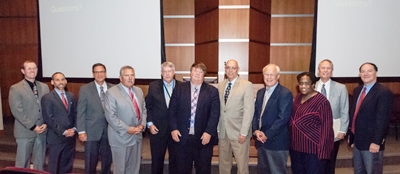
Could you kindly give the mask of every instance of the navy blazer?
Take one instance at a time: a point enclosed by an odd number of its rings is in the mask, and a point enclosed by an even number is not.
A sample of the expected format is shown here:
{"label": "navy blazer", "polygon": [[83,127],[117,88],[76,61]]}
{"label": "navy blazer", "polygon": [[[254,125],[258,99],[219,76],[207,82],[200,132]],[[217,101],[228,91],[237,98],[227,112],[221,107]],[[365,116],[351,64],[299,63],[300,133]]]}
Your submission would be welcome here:
{"label": "navy blazer", "polygon": [[259,126],[259,122],[266,88],[258,89],[255,105],[255,110],[252,125],[252,132],[259,130],[263,132],[268,138],[266,142],[262,143],[256,140],[256,147],[263,147],[269,150],[288,150],[290,145],[290,140],[288,128],[288,124],[291,115],[293,103],[293,96],[291,92],[286,88],[278,84],[272,94],[271,94],[262,117],[262,125],[260,130]]}
{"label": "navy blazer", "polygon": [[52,91],[43,96],[41,101],[42,107],[43,117],[48,129],[47,136],[47,142],[50,144],[61,144],[65,143],[69,141],[75,141],[76,136],[70,137],[66,137],[62,134],[68,129],[76,127],[76,118],[77,114],[76,105],[77,105],[75,96],[71,92],[65,91],[67,97],[68,105],[68,111],[65,107],[61,99],[54,89]]}
{"label": "navy blazer", "polygon": [[373,143],[380,145],[380,150],[384,150],[385,146],[385,139],[387,131],[389,125],[390,117],[392,106],[393,95],[391,91],[387,88],[376,82],[367,94],[364,99],[361,105],[356,118],[355,129],[355,136],[351,132],[351,127],[355,110],[357,103],[358,98],[364,86],[361,85],[354,89],[353,93],[354,99],[351,106],[350,111],[350,117],[349,132],[350,136],[349,143],[350,145],[354,143],[356,147],[360,150],[369,150],[370,144]]}
{"label": "navy blazer", "polygon": [[[196,144],[197,147],[201,147],[201,137],[204,132],[206,132],[211,135],[211,141],[206,145],[214,145],[217,141],[217,127],[219,119],[220,113],[220,102],[217,88],[208,84],[203,82],[200,91],[197,106],[196,112],[194,130],[195,128],[195,137],[198,141]],[[182,136],[180,138],[180,143],[185,144],[188,138],[189,134],[190,123],[191,109],[191,85],[189,81],[181,85],[176,86],[169,104],[169,118],[170,116],[169,125],[171,131],[175,130],[179,130]]]}

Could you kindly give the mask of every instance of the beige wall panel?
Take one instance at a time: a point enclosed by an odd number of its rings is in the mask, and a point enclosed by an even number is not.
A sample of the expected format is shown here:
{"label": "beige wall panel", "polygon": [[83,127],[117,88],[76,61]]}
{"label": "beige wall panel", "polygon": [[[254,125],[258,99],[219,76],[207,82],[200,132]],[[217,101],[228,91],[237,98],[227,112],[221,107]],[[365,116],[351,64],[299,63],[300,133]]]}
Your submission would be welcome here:
{"label": "beige wall panel", "polygon": [[248,5],[250,4],[250,0],[219,0],[219,5]]}
{"label": "beige wall panel", "polygon": [[224,71],[224,62],[228,61],[230,59],[234,59],[239,62],[240,67],[240,71],[244,71],[247,72],[249,68],[248,69],[249,61],[249,43],[245,43],[241,42],[243,43],[219,43],[219,53],[218,57],[219,63],[218,61],[219,67],[219,71]]}
{"label": "beige wall panel", "polygon": [[212,41],[217,41],[218,39],[218,32],[219,26],[218,28],[219,22],[218,24],[219,17],[218,19],[219,14],[217,9],[207,13],[197,16],[196,15],[195,24],[195,42],[196,44],[201,43],[206,43]]}
{"label": "beige wall panel", "polygon": [[265,43],[269,43],[270,39],[271,18],[268,14],[262,13],[253,9],[250,9],[250,15],[249,22],[250,20],[249,29],[249,38],[251,41],[255,41]]}
{"label": "beige wall panel", "polygon": [[214,42],[205,44],[197,45],[196,44],[195,51],[195,62],[203,62],[207,67],[207,74],[211,76],[217,76],[218,72],[218,54],[219,50],[218,46],[218,42]]}
{"label": "beige wall panel", "polygon": [[194,13],[194,0],[163,0],[163,10],[164,15],[193,15]]}
{"label": "beige wall panel", "polygon": [[308,71],[309,69],[310,58],[311,50],[311,46],[272,46],[270,50],[270,62],[276,64],[281,67],[281,71]]}
{"label": "beige wall panel", "polygon": [[314,0],[272,0],[272,14],[313,14],[314,12]]}
{"label": "beige wall panel", "polygon": [[219,12],[219,39],[248,39],[249,37],[249,20],[250,14],[249,9],[220,9]]}
{"label": "beige wall panel", "polygon": [[38,37],[37,30],[38,32],[37,23],[37,19],[35,18],[0,18],[0,44],[37,44],[38,42]]}
{"label": "beige wall panel", "polygon": [[194,43],[194,23],[195,19],[191,18],[167,18],[169,19],[164,19],[164,25],[165,43]]}
{"label": "beige wall panel", "polygon": [[264,13],[271,14],[271,0],[251,0],[250,3],[251,8],[257,9],[258,10]]}
{"label": "beige wall panel", "polygon": [[190,66],[194,63],[194,47],[165,47],[166,49],[166,57],[167,61],[172,61],[170,62],[174,63],[176,71],[188,71],[190,70]]}
{"label": "beige wall panel", "polygon": [[313,17],[287,17],[289,18],[281,17],[277,17],[275,18],[271,18],[271,43],[311,43],[312,39],[313,23]]}
{"label": "beige wall panel", "polygon": [[[195,2],[195,14],[197,15],[205,13],[208,13],[210,11],[218,10],[218,5],[219,1],[217,0],[194,0]],[[183,1],[185,0],[181,0]]]}
{"label": "beige wall panel", "polygon": [[37,0],[0,0],[0,16],[16,16],[14,17],[23,16],[37,16]]}

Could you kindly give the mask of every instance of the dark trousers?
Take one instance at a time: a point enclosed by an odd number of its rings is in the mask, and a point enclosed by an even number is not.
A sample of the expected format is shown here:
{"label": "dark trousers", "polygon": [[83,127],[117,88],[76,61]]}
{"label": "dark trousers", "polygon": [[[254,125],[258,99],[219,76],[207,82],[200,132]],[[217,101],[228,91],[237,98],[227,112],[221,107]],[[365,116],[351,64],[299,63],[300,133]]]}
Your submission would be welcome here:
{"label": "dark trousers", "polygon": [[295,174],[325,174],[325,169],[328,162],[328,160],[324,159],[318,159],[317,155],[315,154],[305,153],[292,150],[290,150],[291,165],[292,173]]}
{"label": "dark trousers", "polygon": [[151,161],[152,159],[151,168],[151,173],[154,174],[163,174],[163,170],[166,151],[168,148],[169,160],[169,173],[171,174],[176,173],[177,168],[176,163],[175,154],[174,154],[172,145],[170,144],[172,140],[170,133],[166,135],[161,136],[155,135],[151,135],[150,139],[151,155]]}
{"label": "dark trousers", "polygon": [[198,141],[198,140],[195,139],[195,136],[189,136],[189,137],[186,143],[184,144],[179,143],[175,143],[175,148],[178,170],[176,173],[181,174],[190,174],[192,173],[192,169],[193,163],[194,162],[195,169],[197,174],[210,174],[211,172],[211,161],[213,150],[213,145],[214,144],[210,143],[206,145],[197,145]]}
{"label": "dark trousers", "polygon": [[72,140],[62,144],[49,144],[48,153],[49,158],[48,159],[48,172],[52,174],[60,174],[71,173],[73,168],[73,164],[75,152],[75,148],[76,144],[75,143],[75,139]]}
{"label": "dark trousers", "polygon": [[342,141],[335,141],[334,144],[334,148],[331,154],[331,158],[328,161],[325,171],[326,174],[335,174],[335,169],[337,156],[339,148],[340,142]]}
{"label": "dark trousers", "polygon": [[103,174],[107,174],[111,173],[112,154],[111,151],[108,140],[107,134],[103,131],[103,135],[99,141],[89,141],[85,142],[85,173],[88,174],[92,174],[96,173],[96,167],[99,159],[99,155],[100,155],[101,163],[101,173]]}

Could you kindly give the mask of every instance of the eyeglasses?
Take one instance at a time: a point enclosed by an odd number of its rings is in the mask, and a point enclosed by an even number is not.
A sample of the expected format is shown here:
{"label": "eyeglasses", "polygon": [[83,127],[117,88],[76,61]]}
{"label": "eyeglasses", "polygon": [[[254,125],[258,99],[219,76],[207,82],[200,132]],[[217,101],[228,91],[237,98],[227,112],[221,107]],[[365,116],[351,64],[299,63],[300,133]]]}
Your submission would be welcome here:
{"label": "eyeglasses", "polygon": [[238,67],[225,66],[225,69],[228,70],[236,70],[237,68]]}
{"label": "eyeglasses", "polygon": [[92,73],[97,74],[103,74],[107,71],[95,71]]}
{"label": "eyeglasses", "polygon": [[32,71],[30,70],[35,71],[37,70],[37,67],[28,67],[30,68],[25,68],[26,71]]}
{"label": "eyeglasses", "polygon": [[272,77],[276,75],[277,74],[264,74],[264,76],[268,77]]}
{"label": "eyeglasses", "polygon": [[299,86],[305,85],[306,86],[310,86],[312,84],[309,82],[299,82]]}

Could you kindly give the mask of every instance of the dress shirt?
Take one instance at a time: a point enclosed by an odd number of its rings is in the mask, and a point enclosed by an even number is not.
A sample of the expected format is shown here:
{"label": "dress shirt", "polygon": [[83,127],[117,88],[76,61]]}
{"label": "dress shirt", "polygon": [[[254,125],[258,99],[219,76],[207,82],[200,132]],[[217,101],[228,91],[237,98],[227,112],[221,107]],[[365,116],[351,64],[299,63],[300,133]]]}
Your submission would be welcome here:
{"label": "dress shirt", "polygon": [[[201,84],[198,86],[196,86],[190,82],[191,90],[191,101],[193,96],[193,95],[195,91],[195,88],[197,88],[198,92],[198,96],[197,100],[199,99],[201,87],[202,86]],[[195,126],[189,128],[189,132],[194,132],[192,133],[196,132],[194,130]],[[194,113],[194,120],[193,125],[195,125],[195,119],[196,113]],[[198,100],[197,103],[198,105]],[[197,112],[197,109],[196,110]]]}
{"label": "dress shirt", "polygon": [[330,78],[327,82],[323,83],[321,80],[317,81],[316,90],[322,94],[321,92],[322,86],[324,83],[325,85],[326,93],[326,97],[329,101],[330,92],[331,80]]}
{"label": "dress shirt", "polygon": [[[363,89],[365,87],[366,88],[365,95],[366,96],[370,90],[374,85],[376,82],[374,82],[368,86],[365,86],[364,84]],[[360,97],[362,92],[358,95],[360,96],[357,96],[357,104]]]}
{"label": "dress shirt", "polygon": [[100,91],[100,87],[103,87],[103,90],[105,94],[108,89],[106,82],[103,82],[103,85],[99,85],[95,80],[94,82],[96,86],[97,91],[99,96],[101,95]]}

